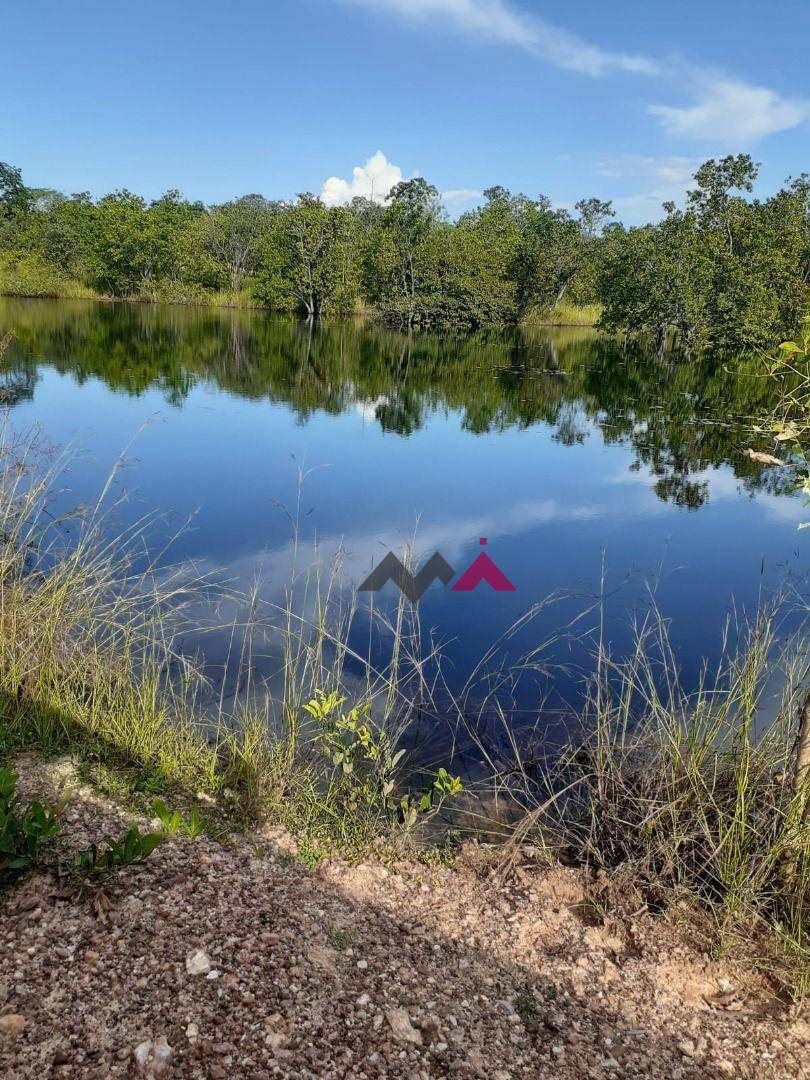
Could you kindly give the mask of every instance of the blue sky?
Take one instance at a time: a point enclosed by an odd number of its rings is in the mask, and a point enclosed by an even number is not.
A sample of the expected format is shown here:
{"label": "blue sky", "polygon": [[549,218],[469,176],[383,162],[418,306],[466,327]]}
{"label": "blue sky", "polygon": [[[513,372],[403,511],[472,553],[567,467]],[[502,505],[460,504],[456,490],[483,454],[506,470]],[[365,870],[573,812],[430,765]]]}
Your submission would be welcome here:
{"label": "blue sky", "polygon": [[281,198],[309,189],[335,202],[356,192],[380,194],[397,176],[423,175],[443,191],[453,212],[474,204],[476,193],[495,182],[567,205],[591,193],[615,200],[620,217],[632,222],[653,216],[663,199],[680,197],[696,164],[715,154],[747,150],[763,163],[760,188],[765,193],[810,166],[810,94],[806,48],[810,35],[810,6],[803,0],[741,5],[730,0],[685,0],[677,5],[626,0],[620,3],[523,0],[209,0],[141,0],[127,5],[94,0],[0,0],[4,73],[0,110],[0,159],[19,165],[28,184],[99,194],[124,186],[153,198],[172,186],[209,203],[252,191]]}

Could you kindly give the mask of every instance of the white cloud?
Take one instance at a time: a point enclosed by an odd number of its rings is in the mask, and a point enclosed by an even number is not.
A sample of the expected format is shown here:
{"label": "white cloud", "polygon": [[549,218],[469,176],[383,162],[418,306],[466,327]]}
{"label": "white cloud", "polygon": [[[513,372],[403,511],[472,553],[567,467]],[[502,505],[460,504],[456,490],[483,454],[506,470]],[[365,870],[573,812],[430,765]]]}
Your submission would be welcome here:
{"label": "white cloud", "polygon": [[598,166],[598,171],[605,176],[620,178],[645,178],[657,181],[661,184],[683,189],[690,183],[702,159],[675,155],[656,157],[637,154],[604,155]]}
{"label": "white cloud", "polygon": [[664,203],[670,201],[677,203],[684,192],[673,193],[658,189],[647,192],[617,197],[611,200],[619,220],[628,225],[636,225],[656,222],[665,216],[663,208]]}
{"label": "white cloud", "polygon": [[347,203],[353,198],[359,196],[369,198],[378,203],[384,202],[392,188],[404,178],[400,167],[389,162],[385,154],[379,150],[362,165],[354,167],[352,180],[345,180],[334,176],[329,178],[324,182],[320,198],[326,206],[335,206]]}
{"label": "white cloud", "polygon": [[698,78],[696,88],[699,100],[692,106],[678,107],[659,105],[649,106],[648,112],[659,118],[668,132],[678,136],[712,140],[723,145],[743,146],[749,145],[770,134],[795,127],[810,115],[810,102],[783,98],[776,92],[764,87],[754,86],[728,76],[718,76],[712,79]]}
{"label": "white cloud", "polygon": [[662,203],[669,201],[680,203],[702,159],[676,155],[657,157],[636,154],[605,155],[597,166],[601,175],[613,178],[643,181],[647,188],[642,192],[612,198],[613,205],[622,220],[630,224],[654,220],[663,216]]}
{"label": "white cloud", "polygon": [[607,50],[543,19],[507,0],[342,0],[371,10],[390,12],[417,24],[436,20],[454,29],[497,44],[514,46],[565,70],[598,77],[614,71],[660,77],[684,85],[693,96],[694,104],[683,106],[656,104],[648,106],[648,112],[658,119],[670,135],[712,140],[724,147],[737,148],[750,145],[767,135],[795,127],[810,116],[810,101],[787,99],[770,88],[752,85],[722,72],[709,73],[679,61],[662,62],[646,56]]}
{"label": "white cloud", "polygon": [[441,199],[444,204],[451,207],[458,207],[483,197],[483,192],[479,190],[467,188],[459,188],[446,190],[441,193]]}
{"label": "white cloud", "polygon": [[[325,206],[334,206],[346,204],[354,197],[360,196],[372,199],[379,204],[384,203],[391,189],[404,178],[402,169],[388,160],[385,154],[379,150],[368,158],[364,165],[354,167],[351,181],[333,176],[324,181],[320,197]],[[483,191],[470,188],[447,189],[441,193],[441,200],[449,207],[457,208],[482,197]]]}
{"label": "white cloud", "polygon": [[393,12],[417,22],[437,17],[465,32],[502,44],[517,46],[563,69],[598,77],[610,70],[620,70],[637,74],[654,74],[658,69],[656,62],[646,57],[608,51],[586,41],[578,36],[511,5],[504,0],[350,0],[367,8]]}

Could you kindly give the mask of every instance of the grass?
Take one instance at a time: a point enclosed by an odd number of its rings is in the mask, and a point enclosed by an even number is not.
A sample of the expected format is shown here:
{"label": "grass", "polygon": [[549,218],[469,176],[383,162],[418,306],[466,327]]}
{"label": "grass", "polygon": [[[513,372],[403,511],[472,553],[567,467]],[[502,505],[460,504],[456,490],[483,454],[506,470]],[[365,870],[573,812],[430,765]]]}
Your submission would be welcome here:
{"label": "grass", "polygon": [[575,304],[564,300],[551,309],[537,310],[526,317],[524,321],[527,325],[595,327],[602,313],[602,306],[596,303],[592,304]]}
{"label": "grass", "polygon": [[248,308],[262,308],[247,288],[238,292],[206,289],[187,283],[167,279],[146,285],[137,292],[123,296],[106,295],[46,263],[38,255],[21,252],[0,253],[0,295],[34,298],[114,300],[132,303],[159,303],[209,307]]}
{"label": "grass", "polygon": [[0,253],[0,294],[36,298],[64,298],[68,299],[97,298],[98,294],[92,289],[47,264],[34,254],[20,253]]}
{"label": "grass", "polygon": [[[390,629],[397,641],[389,663],[380,670],[347,646],[355,609],[336,588],[340,562],[315,559],[299,570],[300,543],[293,513],[293,570],[286,594],[278,604],[262,600],[260,587],[244,595],[233,591],[225,579],[199,578],[189,566],[156,565],[146,556],[149,519],[116,533],[114,502],[107,506],[113,476],[95,506],[59,516],[53,503],[68,457],[53,458],[28,437],[15,440],[7,430],[0,444],[0,757],[32,747],[46,755],[71,753],[83,773],[106,790],[146,805],[158,793],[181,803],[201,797],[214,801],[220,815],[239,828],[270,819],[292,829],[310,855],[331,850],[363,851],[379,836],[412,843],[400,800],[409,787],[406,761],[397,759],[397,743],[421,703],[418,667],[408,655],[412,636],[404,604]],[[228,643],[228,677],[217,680],[180,643],[190,634],[220,633]],[[271,643],[279,669],[272,694],[256,680],[256,653]],[[209,616],[225,606],[239,611],[230,622],[213,622]],[[229,701],[225,687],[231,679],[240,687],[237,705]],[[435,809],[431,802],[428,813],[414,809],[410,818],[426,819]],[[203,626],[193,620],[203,607],[209,613]]]}
{"label": "grass", "polygon": [[[292,570],[287,592],[279,603],[263,600],[260,587],[237,596],[223,579],[197,577],[191,567],[150,563],[147,552],[148,519],[116,534],[111,478],[96,505],[64,516],[53,504],[67,460],[43,453],[35,441],[6,434],[0,444],[0,758],[31,747],[46,755],[70,753],[97,783],[126,797],[177,803],[205,799],[236,828],[271,819],[293,831],[309,864],[328,851],[361,853],[377,842],[413,844],[424,777],[412,776],[397,754],[405,732],[442,717],[462,733],[477,691],[451,699],[443,691],[432,644],[425,655],[417,611],[404,602],[368,629],[389,643],[382,668],[349,647],[357,611],[339,588],[340,563],[305,551],[298,529],[300,506],[291,508]],[[810,990],[810,774],[795,782],[796,715],[807,673],[806,656],[780,643],[774,609],[729,636],[719,668],[692,693],[681,687],[677,660],[654,604],[629,658],[618,661],[599,643],[582,722],[566,747],[530,754],[512,731],[508,710],[501,714],[516,759],[509,771],[492,765],[479,804],[467,793],[467,823],[479,833],[499,823],[507,847],[530,840],[556,859],[588,867],[598,888],[597,907],[625,913],[685,901],[712,920],[716,948],[741,950],[798,996]],[[239,616],[201,630],[227,634],[229,660],[241,690],[237,705],[181,645],[203,605],[237,607]],[[278,675],[271,694],[254,680],[256,652],[269,644],[277,651]],[[762,724],[763,702],[778,681],[782,689],[774,721]],[[522,671],[541,665],[541,645],[517,666]],[[495,682],[501,687],[510,674],[495,663]]]}
{"label": "grass", "polygon": [[221,307],[247,309],[258,309],[262,307],[247,288],[237,292],[205,289],[187,283],[164,280],[147,287],[138,294],[125,298],[133,302],[161,303],[208,307]]}
{"label": "grass", "polygon": [[187,283],[166,279],[146,285],[139,291],[128,296],[112,297],[102,293],[45,262],[36,254],[20,251],[0,253],[0,295],[36,298],[115,300],[138,303],[163,303],[212,307],[261,308],[248,288],[237,292],[206,289]]}
{"label": "grass", "polygon": [[[618,663],[600,644],[580,729],[552,759],[529,763],[515,742],[516,767],[501,779],[501,795],[525,810],[517,835],[544,847],[550,859],[586,866],[592,871],[597,909],[622,914],[640,910],[666,910],[673,902],[686,903],[710,918],[713,948],[738,952],[801,997],[810,990],[810,780],[793,783],[798,718],[801,714],[808,665],[799,642],[779,643],[776,609],[765,611],[752,623],[736,627],[735,644],[728,638],[722,660],[710,679],[707,671],[698,689],[688,693],[681,685],[677,660],[669,644],[665,624],[655,609],[638,629],[633,656]],[[767,701],[776,715],[769,723],[761,720]]]}

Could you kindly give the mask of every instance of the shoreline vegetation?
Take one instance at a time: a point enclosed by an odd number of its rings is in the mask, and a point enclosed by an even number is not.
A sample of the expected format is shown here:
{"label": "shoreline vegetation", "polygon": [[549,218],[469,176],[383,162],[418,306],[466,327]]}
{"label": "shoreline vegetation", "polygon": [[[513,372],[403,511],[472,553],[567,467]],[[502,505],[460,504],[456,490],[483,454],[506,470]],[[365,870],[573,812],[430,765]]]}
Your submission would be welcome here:
{"label": "shoreline vegetation", "polygon": [[[437,693],[439,655],[425,655],[416,613],[403,601],[385,625],[391,637],[390,657],[382,668],[350,650],[349,632],[357,610],[338,588],[339,566],[333,562],[299,568],[279,605],[231,592],[224,578],[197,578],[190,567],[143,564],[147,523],[112,537],[105,491],[95,507],[55,520],[47,508],[66,461],[44,458],[34,441],[6,439],[0,457],[0,759],[11,766],[4,829],[19,839],[0,875],[12,879],[35,861],[59,808],[14,806],[13,766],[20,754],[33,751],[44,759],[69,757],[84,782],[161,821],[158,832],[113,837],[79,856],[71,874],[79,893],[96,895],[117,867],[146,861],[163,836],[185,829],[220,839],[269,826],[294,837],[296,857],[312,868],[329,857],[389,859],[408,857],[450,867],[467,837],[485,841],[495,865],[507,869],[527,844],[547,866],[581,867],[598,919],[680,907],[683,918],[705,919],[713,951],[734,956],[768,976],[780,990],[799,999],[810,990],[810,954],[807,937],[810,908],[810,771],[795,750],[809,743],[810,707],[800,708],[808,664],[799,642],[779,642],[776,607],[738,631],[715,672],[690,694],[681,688],[664,621],[653,610],[637,629],[635,651],[623,661],[598,644],[581,727],[553,754],[530,756],[495,695],[485,689],[455,701]],[[513,747],[513,768],[491,765],[482,777],[455,776],[452,759],[430,770],[411,760],[408,732],[417,716],[476,741],[475,708],[499,717]],[[236,705],[226,703],[220,684],[178,645],[190,627],[210,632],[212,619],[199,621],[201,606],[216,613],[229,603],[242,613],[227,625],[238,683],[245,689]],[[250,684],[252,651],[271,639],[280,647],[282,679],[271,697]],[[764,732],[759,725],[764,693],[777,680],[783,687],[776,717]]]}
{"label": "shoreline vegetation", "polygon": [[[85,300],[99,303],[112,303],[231,309],[290,315],[288,311],[280,312],[272,307],[260,304],[246,291],[235,293],[213,291],[196,295],[184,295],[181,291],[163,295],[159,291],[148,293],[119,296],[100,293],[74,279],[65,279],[49,274],[46,267],[29,267],[27,273],[21,275],[0,257],[0,296],[22,299]],[[522,319],[518,326],[572,328],[597,328],[604,309],[597,303],[578,304],[561,301],[553,310],[534,310]],[[361,307],[352,312],[355,318],[375,318],[372,310]]]}
{"label": "shoreline vegetation", "polygon": [[443,208],[436,188],[420,177],[397,184],[382,203],[359,197],[343,206],[328,206],[306,192],[290,200],[272,200],[253,193],[213,207],[187,200],[176,190],[150,202],[124,189],[97,199],[26,186],[19,168],[0,162],[0,291],[11,295],[130,299],[160,302],[255,307],[314,319],[371,314],[385,323],[409,329],[472,329],[523,324],[590,325],[624,337],[641,336],[656,348],[736,354],[771,348],[795,333],[810,302],[807,249],[810,178],[803,174],[766,199],[751,198],[759,167],[746,153],[705,162],[696,172],[683,209],[666,203],[660,222],[629,228],[616,221],[612,205],[594,196],[578,200],[572,212],[555,206],[545,196],[531,197],[495,186],[485,191],[482,205],[452,221]]}

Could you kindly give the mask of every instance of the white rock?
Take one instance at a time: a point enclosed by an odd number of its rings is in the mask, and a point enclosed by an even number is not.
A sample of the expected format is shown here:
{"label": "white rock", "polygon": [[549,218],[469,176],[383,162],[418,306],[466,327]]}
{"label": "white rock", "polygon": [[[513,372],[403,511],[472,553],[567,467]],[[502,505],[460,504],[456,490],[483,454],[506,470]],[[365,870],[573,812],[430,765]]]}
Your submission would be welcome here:
{"label": "white rock", "polygon": [[406,1010],[401,1008],[386,1010],[386,1017],[394,1035],[397,1040],[415,1045],[422,1045],[422,1035],[413,1025]]}
{"label": "white rock", "polygon": [[169,1045],[165,1036],[161,1036],[154,1044],[152,1073],[157,1078],[167,1071],[172,1055],[172,1047]]}
{"label": "white rock", "polygon": [[186,970],[189,975],[195,975],[207,974],[211,969],[211,962],[209,956],[202,950],[198,949],[188,955],[185,962]]}
{"label": "white rock", "polygon": [[356,1003],[358,1006],[363,1007],[367,1006],[370,1002],[370,997],[367,993],[363,993],[357,998]]}
{"label": "white rock", "polygon": [[270,1030],[265,1036],[265,1043],[271,1048],[274,1053],[286,1046],[288,1040],[284,1034]]}
{"label": "white rock", "polygon": [[150,1057],[152,1049],[152,1042],[148,1040],[139,1044],[135,1047],[133,1056],[137,1067],[141,1072],[145,1071],[147,1063]]}
{"label": "white rock", "polygon": [[165,1036],[160,1036],[156,1041],[145,1041],[137,1045],[133,1055],[139,1072],[147,1078],[158,1078],[164,1075],[168,1069],[172,1055],[172,1048],[168,1043]]}
{"label": "white rock", "polygon": [[199,1027],[196,1023],[192,1022],[185,1028],[185,1033],[190,1042],[196,1042],[199,1038],[200,1031]]}

